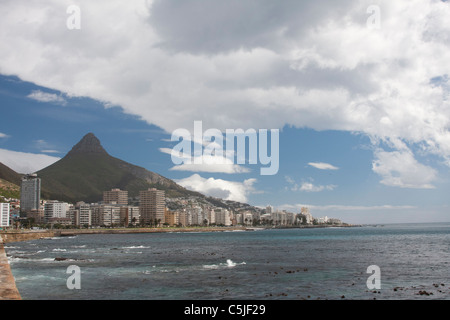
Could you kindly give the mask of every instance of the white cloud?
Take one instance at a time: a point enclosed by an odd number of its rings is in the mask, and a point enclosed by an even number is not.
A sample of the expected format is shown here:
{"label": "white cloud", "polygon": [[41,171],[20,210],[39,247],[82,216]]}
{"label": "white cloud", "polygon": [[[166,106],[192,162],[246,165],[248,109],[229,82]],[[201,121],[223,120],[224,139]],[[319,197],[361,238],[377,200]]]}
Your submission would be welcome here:
{"label": "white cloud", "polygon": [[33,141],[36,149],[40,150],[41,153],[61,153],[57,150],[54,150],[52,144],[42,139],[37,140]]}
{"label": "white cloud", "polygon": [[337,186],[333,185],[325,185],[327,186],[319,185],[315,185],[309,182],[303,182],[299,188],[298,189],[298,190],[308,192],[320,192],[326,190],[335,190],[333,189]]}
{"label": "white cloud", "polygon": [[248,173],[249,169],[243,167],[238,165],[232,164],[181,164],[183,165],[178,165],[171,168],[170,170],[177,171],[203,172],[216,173],[224,173],[228,174],[243,173]]}
{"label": "white cloud", "polygon": [[[191,155],[181,154],[177,154],[177,156],[174,152],[174,157],[180,159],[184,161],[190,161],[190,163],[184,163],[173,167],[169,170],[176,171],[205,172],[214,173],[223,173],[230,174],[243,173],[247,173],[251,171],[247,168],[239,165],[234,164],[231,160],[227,158],[222,156],[208,155],[204,155],[196,157],[191,157]],[[172,155],[172,149],[168,148],[159,148],[160,151],[167,154]]]}
{"label": "white cloud", "polygon": [[59,158],[42,154],[38,154],[19,152],[4,149],[0,149],[0,162],[9,167],[15,171],[24,174],[33,173],[42,169],[54,163],[61,159]]}
{"label": "white cloud", "polygon": [[0,132],[0,139],[3,138],[7,138],[10,136],[6,134]]}
{"label": "white cloud", "polygon": [[33,90],[27,97],[34,100],[41,102],[48,102],[57,104],[62,105],[66,105],[67,101],[62,97],[56,94],[47,93],[39,90]]}
{"label": "white cloud", "polygon": [[339,168],[327,163],[319,162],[311,162],[307,164],[318,169],[325,170],[338,170]]}
{"label": "white cloud", "polygon": [[[363,0],[321,1],[321,5],[307,1],[287,1],[274,6],[272,1],[257,1],[205,2],[200,5],[198,1],[133,1],[105,0],[81,2],[81,30],[66,29],[66,3],[58,0],[36,1],[15,1],[0,2],[0,12],[9,12],[0,19],[0,69],[2,74],[16,75],[25,80],[75,96],[86,96],[115,105],[120,105],[126,113],[133,114],[170,132],[177,128],[189,128],[195,120],[203,120],[204,125],[211,128],[281,128],[286,125],[324,130],[340,130],[362,132],[376,140],[390,138],[411,144],[423,144],[425,151],[450,160],[450,106],[448,76],[450,72],[450,6],[448,2],[428,0],[381,1],[381,29],[375,30],[366,27],[368,1]],[[41,99],[59,99],[36,93]]]}
{"label": "white cloud", "polygon": [[227,200],[232,200],[240,202],[247,202],[249,194],[255,192],[253,185],[256,183],[256,179],[247,179],[242,182],[238,182],[212,178],[204,178],[197,174],[193,174],[192,176],[183,179],[175,180],[178,184],[188,189],[199,192],[209,196],[221,198]]}
{"label": "white cloud", "polygon": [[314,185],[313,183],[313,179],[311,178],[307,181],[302,182],[300,185],[293,179],[289,176],[285,176],[285,180],[291,185],[290,188],[286,188],[286,190],[289,189],[292,191],[313,192],[320,192],[326,190],[331,191],[333,190],[338,186],[334,185]]}
{"label": "white cloud", "polygon": [[415,188],[430,189],[435,187],[431,184],[437,177],[437,170],[419,163],[414,157],[411,151],[407,150],[388,152],[382,150],[378,150],[374,153],[376,158],[373,162],[373,171],[381,176],[382,180],[380,181],[383,185],[405,188]]}
{"label": "white cloud", "polygon": [[285,179],[289,184],[295,184],[295,180],[289,176],[288,177],[286,174]]}
{"label": "white cloud", "polygon": [[57,150],[53,150],[49,149],[51,150],[41,150],[42,153],[61,153]]}

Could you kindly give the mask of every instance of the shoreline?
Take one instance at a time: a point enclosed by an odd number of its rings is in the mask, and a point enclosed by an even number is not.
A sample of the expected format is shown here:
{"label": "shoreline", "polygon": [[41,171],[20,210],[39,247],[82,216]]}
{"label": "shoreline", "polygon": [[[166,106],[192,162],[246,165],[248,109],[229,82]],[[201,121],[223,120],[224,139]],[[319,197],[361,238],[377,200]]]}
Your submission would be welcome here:
{"label": "shoreline", "polygon": [[12,273],[7,256],[5,251],[3,243],[0,238],[0,285],[1,283],[0,290],[0,300],[22,300],[21,296],[16,286],[15,279]]}
{"label": "shoreline", "polygon": [[246,227],[242,227],[186,227],[178,228],[180,227],[172,228],[113,228],[79,229],[63,229],[54,232],[61,237],[69,236],[73,236],[85,234],[123,234],[146,233],[184,233],[207,232],[216,232],[239,231],[248,231]]}
{"label": "shoreline", "polygon": [[199,227],[167,228],[105,228],[83,229],[57,229],[23,230],[9,230],[5,232],[0,232],[0,238],[5,244],[9,243],[34,240],[57,237],[66,237],[87,234],[117,234],[152,233],[181,233],[204,232],[222,232],[245,231],[252,231],[245,227],[239,226],[237,227]]}
{"label": "shoreline", "polygon": [[341,225],[313,225],[291,226],[274,226],[270,227],[266,226],[258,226],[254,227],[248,226],[211,227],[174,227],[152,228],[104,228],[82,229],[50,229],[28,230],[11,230],[0,232],[0,237],[4,244],[6,243],[35,240],[54,237],[64,237],[81,235],[86,234],[120,234],[155,233],[178,233],[213,232],[255,231],[262,230],[275,230],[298,229],[332,228],[340,228],[363,227],[363,225],[356,225],[345,224]]}

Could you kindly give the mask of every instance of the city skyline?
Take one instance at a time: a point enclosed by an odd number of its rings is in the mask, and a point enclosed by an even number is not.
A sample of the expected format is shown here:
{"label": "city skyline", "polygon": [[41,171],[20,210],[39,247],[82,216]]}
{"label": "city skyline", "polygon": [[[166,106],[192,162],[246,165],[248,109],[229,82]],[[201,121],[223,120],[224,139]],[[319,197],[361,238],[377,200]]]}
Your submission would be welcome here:
{"label": "city skyline", "polygon": [[[189,189],[217,197],[298,212],[308,206],[315,216],[332,216],[349,223],[431,222],[450,221],[450,205],[447,194],[450,187],[449,45],[448,40],[450,6],[447,1],[382,1],[376,4],[365,1],[348,0],[338,4],[330,1],[314,4],[304,1],[277,4],[267,1],[226,4],[191,1],[183,5],[176,1],[138,1],[131,3],[104,1],[79,3],[79,18],[67,12],[67,4],[49,0],[44,3],[7,2],[0,4],[1,12],[9,12],[0,22],[0,97],[3,122],[0,131],[0,162],[23,174],[37,171],[61,159],[83,135],[94,132],[111,155],[160,174]],[[185,128],[193,132],[194,121],[202,121],[203,129],[279,129],[279,170],[272,176],[260,175],[261,164],[242,164],[185,166],[173,163],[170,154],[176,144],[170,137],[176,129]]]}
{"label": "city skyline", "polygon": [[[281,210],[269,205],[265,208],[259,208],[236,202],[225,201],[217,198],[213,199],[190,195],[172,198],[166,198],[165,191],[154,188],[140,191],[137,197],[128,197],[128,191],[114,188],[103,192],[103,200],[95,202],[76,201],[72,203],[59,200],[40,199],[37,210],[21,206],[22,200],[5,198],[5,203],[1,202],[2,226],[6,227],[17,226],[23,223],[28,227],[72,228],[113,227],[167,227],[208,226],[231,227],[241,226],[263,228],[281,227],[334,226],[357,227],[332,217],[313,217],[308,207],[302,207],[299,213]],[[22,185],[28,184],[27,177],[23,177]],[[10,216],[14,222],[10,224]],[[33,179],[39,179],[35,175]],[[27,195],[21,198],[26,199]],[[217,206],[220,201],[221,205]]]}

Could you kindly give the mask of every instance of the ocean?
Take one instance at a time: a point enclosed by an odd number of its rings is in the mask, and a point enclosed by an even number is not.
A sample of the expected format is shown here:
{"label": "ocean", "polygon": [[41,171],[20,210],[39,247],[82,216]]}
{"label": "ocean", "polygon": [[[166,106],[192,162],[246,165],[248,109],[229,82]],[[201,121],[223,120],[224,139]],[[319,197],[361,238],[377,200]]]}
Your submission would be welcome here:
{"label": "ocean", "polygon": [[[23,299],[106,300],[293,300],[302,299],[308,300],[325,299],[331,300],[352,299],[450,299],[450,223],[433,224],[399,224],[342,228],[291,229],[272,229],[236,232],[158,233],[90,235],[44,239],[6,244],[5,248],[18,289]],[[379,266],[379,287],[374,289],[368,283],[373,274],[368,272],[368,266]],[[80,272],[74,283],[79,283],[80,289],[69,289],[68,280],[73,275],[69,266],[77,266]]]}

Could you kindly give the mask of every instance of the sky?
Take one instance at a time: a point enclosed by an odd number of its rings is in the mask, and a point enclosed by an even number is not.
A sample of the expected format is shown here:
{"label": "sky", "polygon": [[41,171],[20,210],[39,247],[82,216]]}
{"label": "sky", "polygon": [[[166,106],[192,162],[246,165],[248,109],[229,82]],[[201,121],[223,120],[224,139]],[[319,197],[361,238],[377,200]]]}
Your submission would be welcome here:
{"label": "sky", "polygon": [[[35,172],[61,159],[87,132],[93,132],[111,155],[161,174],[188,188],[205,194],[263,207],[269,205],[298,213],[302,206],[308,206],[315,217],[334,217],[350,223],[450,222],[449,196],[450,184],[450,5],[447,1],[430,0],[362,1],[354,0],[285,1],[253,0],[244,1],[110,0],[2,0],[0,4],[0,161],[20,173]],[[260,170],[265,166],[260,153],[256,163],[251,163],[249,154],[238,164],[236,149],[222,155],[214,141],[197,141],[194,136],[195,121],[201,121],[203,133],[212,128],[225,134],[226,130],[279,130],[278,140],[272,135],[278,162],[275,174],[263,175]],[[216,148],[213,155],[191,153],[192,160],[201,159],[203,163],[175,163],[171,153],[179,144],[170,138],[180,128],[192,134],[193,145]]]}

